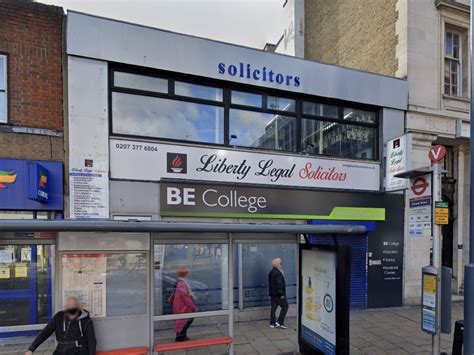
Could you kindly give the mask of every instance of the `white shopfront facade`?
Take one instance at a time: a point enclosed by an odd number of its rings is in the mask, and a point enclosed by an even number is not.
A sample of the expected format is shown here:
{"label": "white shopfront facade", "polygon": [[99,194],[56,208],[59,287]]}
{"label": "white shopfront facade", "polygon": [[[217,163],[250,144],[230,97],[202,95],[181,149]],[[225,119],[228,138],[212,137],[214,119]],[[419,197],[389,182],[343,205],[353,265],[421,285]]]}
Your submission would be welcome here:
{"label": "white shopfront facade", "polygon": [[[69,12],[67,20],[67,130],[69,191],[67,219],[123,219],[205,222],[264,223],[292,223],[305,224],[314,219],[360,220],[385,221],[385,205],[377,199],[383,199],[383,143],[403,134],[407,94],[406,81],[293,58],[286,56],[73,12]],[[58,247],[64,265],[74,265],[73,255],[87,255],[112,273],[117,264],[117,280],[106,280],[102,298],[115,304],[103,304],[100,315],[113,322],[127,322],[129,328],[136,329],[149,318],[143,314],[153,312],[155,337],[168,330],[167,289],[173,286],[176,268],[186,259],[193,261],[187,264],[196,277],[190,287],[201,291],[206,301],[199,307],[219,318],[228,307],[228,253],[233,253],[238,276],[234,277],[234,307],[242,309],[265,305],[266,289],[257,278],[247,281],[244,275],[253,273],[256,267],[266,270],[269,256],[278,254],[287,260],[289,292],[296,299],[296,266],[288,262],[297,255],[295,235],[280,236],[277,242],[269,235],[259,236],[261,244],[246,236],[234,236],[235,247],[229,246],[225,235],[184,234],[178,238],[171,235],[97,235],[83,243],[84,235],[68,233],[59,236]],[[116,314],[116,308],[125,305],[118,282],[129,265],[135,265],[136,278],[129,281],[127,296],[137,300],[136,304]],[[298,207],[305,194],[321,193],[334,195],[335,202],[318,203],[318,208],[311,209],[312,199]],[[57,308],[66,291],[63,266],[58,273],[62,279],[56,287]],[[374,198],[367,206],[361,202],[365,192]],[[206,283],[198,277],[207,274]]]}

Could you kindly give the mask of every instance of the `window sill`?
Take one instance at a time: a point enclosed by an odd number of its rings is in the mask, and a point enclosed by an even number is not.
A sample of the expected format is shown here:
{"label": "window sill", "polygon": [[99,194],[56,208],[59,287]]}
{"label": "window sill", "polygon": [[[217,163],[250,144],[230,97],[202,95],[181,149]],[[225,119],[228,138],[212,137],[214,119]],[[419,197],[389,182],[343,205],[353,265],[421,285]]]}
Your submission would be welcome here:
{"label": "window sill", "polygon": [[471,99],[463,97],[459,96],[455,96],[444,94],[443,95],[443,99],[455,100],[456,101],[469,103]]}

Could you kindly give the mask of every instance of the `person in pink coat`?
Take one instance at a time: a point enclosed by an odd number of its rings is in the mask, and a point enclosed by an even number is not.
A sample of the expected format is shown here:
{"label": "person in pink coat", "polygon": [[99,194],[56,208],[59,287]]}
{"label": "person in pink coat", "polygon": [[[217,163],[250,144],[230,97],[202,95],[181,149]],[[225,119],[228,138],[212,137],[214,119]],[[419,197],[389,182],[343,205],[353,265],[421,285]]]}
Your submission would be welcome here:
{"label": "person in pink coat", "polygon": [[[198,311],[198,307],[194,303],[195,297],[186,279],[189,272],[187,268],[181,267],[177,270],[178,279],[175,288],[171,297],[172,309],[173,314],[181,314],[190,313]],[[194,319],[192,317],[187,319],[179,319],[174,321],[174,327],[176,334],[175,341],[180,342],[190,340],[187,336],[187,331],[191,325]]]}

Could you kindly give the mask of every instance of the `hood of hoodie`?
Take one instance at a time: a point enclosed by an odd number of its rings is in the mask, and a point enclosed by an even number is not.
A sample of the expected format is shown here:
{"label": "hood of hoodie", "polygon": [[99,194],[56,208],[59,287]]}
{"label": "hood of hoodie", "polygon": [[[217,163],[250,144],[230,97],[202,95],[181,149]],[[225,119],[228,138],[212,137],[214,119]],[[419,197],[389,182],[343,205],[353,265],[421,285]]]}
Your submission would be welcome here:
{"label": "hood of hoodie", "polygon": [[89,312],[87,310],[83,309],[81,309],[81,313],[79,317],[78,316],[77,320],[85,319],[85,318],[89,317]]}

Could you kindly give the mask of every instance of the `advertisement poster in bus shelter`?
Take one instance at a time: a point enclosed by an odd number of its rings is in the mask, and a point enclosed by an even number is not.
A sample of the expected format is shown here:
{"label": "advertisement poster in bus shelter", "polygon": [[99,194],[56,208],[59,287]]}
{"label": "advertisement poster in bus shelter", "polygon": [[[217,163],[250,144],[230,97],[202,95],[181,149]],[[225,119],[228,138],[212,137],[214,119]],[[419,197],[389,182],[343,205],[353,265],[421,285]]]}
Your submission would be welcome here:
{"label": "advertisement poster in bus shelter", "polygon": [[336,313],[335,309],[336,295],[336,252],[328,250],[314,249],[312,250],[302,250],[301,261],[302,286],[303,290],[302,298],[301,333],[302,339],[325,354],[336,354]]}
{"label": "advertisement poster in bus shelter", "polygon": [[106,274],[107,258],[105,253],[82,253],[80,254],[64,254],[62,257],[62,276],[63,302],[70,296],[77,297],[83,308],[89,311],[92,317],[106,317]]}

